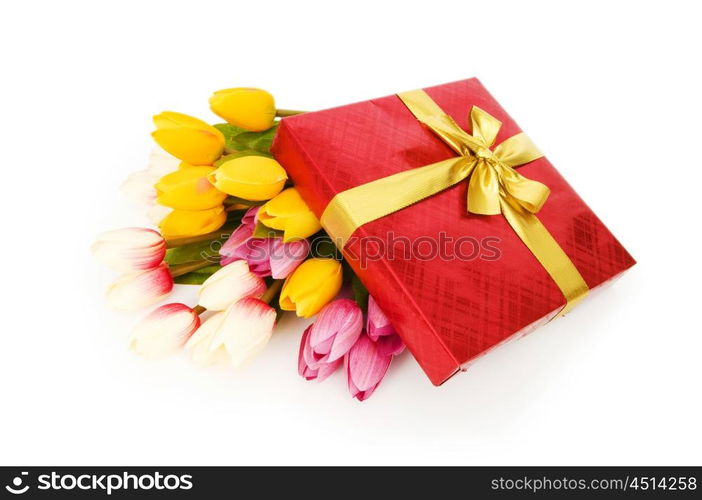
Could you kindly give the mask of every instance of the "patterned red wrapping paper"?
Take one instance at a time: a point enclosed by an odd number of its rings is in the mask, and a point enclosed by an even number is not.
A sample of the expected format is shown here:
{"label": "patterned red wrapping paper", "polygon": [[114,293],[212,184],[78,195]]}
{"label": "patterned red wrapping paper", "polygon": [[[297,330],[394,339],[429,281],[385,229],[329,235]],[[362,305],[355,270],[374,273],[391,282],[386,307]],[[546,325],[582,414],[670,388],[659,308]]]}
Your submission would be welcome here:
{"label": "patterned red wrapping paper", "polygon": [[[434,385],[441,384],[478,355],[504,341],[534,328],[556,314],[566,302],[560,290],[501,215],[484,216],[466,213],[467,180],[411,206],[359,228],[343,254],[393,324]],[[428,129],[421,125],[396,95],[282,119],[272,152],[289,173],[301,195],[319,218],[335,194],[370,181],[455,156],[454,152]],[[631,256],[544,156],[517,169],[522,175],[550,186],[551,194],[538,217],[574,263],[592,290],[635,264]],[[423,89],[448,114],[470,133],[469,110],[474,104],[503,122],[494,145],[522,131],[476,78]],[[405,259],[401,251],[392,258],[368,259],[364,266],[359,258],[364,244],[367,257],[380,249],[378,241],[388,241],[388,233],[414,241],[422,256],[430,253],[430,240],[440,241],[442,231],[446,238],[470,237],[479,242],[488,237],[500,238],[489,245],[499,249],[499,258],[451,259],[451,244],[443,257]],[[472,253],[469,244],[463,254]],[[491,252],[480,252],[487,258]]]}

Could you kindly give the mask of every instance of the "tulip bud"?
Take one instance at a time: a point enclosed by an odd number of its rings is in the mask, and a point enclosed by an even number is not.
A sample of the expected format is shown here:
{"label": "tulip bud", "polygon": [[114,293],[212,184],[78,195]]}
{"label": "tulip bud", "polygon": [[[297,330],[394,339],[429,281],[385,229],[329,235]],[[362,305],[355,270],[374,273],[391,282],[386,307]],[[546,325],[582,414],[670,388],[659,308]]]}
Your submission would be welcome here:
{"label": "tulip bud", "polygon": [[129,339],[129,346],[136,354],[152,359],[156,359],[165,357],[184,345],[193,332],[199,327],[200,321],[198,314],[186,305],[179,303],[171,303],[159,307],[146,316],[134,329]]}
{"label": "tulip bud", "polygon": [[370,339],[378,344],[379,352],[383,355],[398,355],[404,350],[405,346],[402,340],[395,330],[386,316],[374,300],[372,296],[368,296],[367,327],[367,332]]}
{"label": "tulip bud", "polygon": [[392,360],[392,355],[383,355],[379,352],[377,343],[373,342],[367,335],[363,333],[345,357],[345,365],[348,387],[351,395],[361,401],[368,399],[373,393],[383,379]]}
{"label": "tulip bud", "polygon": [[224,162],[210,176],[210,181],[218,190],[233,196],[254,201],[268,200],[279,194],[283,188],[287,179],[287,174],[281,165],[274,159],[262,156],[252,155],[232,159]]}
{"label": "tulip bud", "polygon": [[226,309],[233,303],[245,297],[260,297],[266,290],[266,285],[263,279],[251,272],[246,262],[242,260],[234,262],[220,269],[209,277],[200,287],[198,303],[209,310],[222,311]]}
{"label": "tulip bud", "polygon": [[357,341],[363,328],[363,313],[359,306],[352,299],[337,299],[323,307],[312,326],[309,342],[313,358],[317,363],[329,363],[342,358]]}
{"label": "tulip bud", "polygon": [[193,211],[185,210],[174,210],[164,217],[159,226],[161,232],[165,238],[169,239],[178,237],[195,236],[212,232],[220,228],[226,221],[227,216],[223,206],[220,206],[206,210]]}
{"label": "tulip bud", "polygon": [[337,260],[326,258],[312,258],[302,263],[285,281],[279,299],[280,307],[284,310],[295,311],[298,316],[307,318],[316,314],[337,295],[341,288],[343,276],[341,265]]}
{"label": "tulip bud", "polygon": [[106,266],[121,272],[126,272],[150,269],[158,266],[164,260],[166,249],[166,242],[158,232],[147,228],[122,228],[100,234],[91,248],[93,255]]}
{"label": "tulip bud", "polygon": [[134,310],[151,305],[159,301],[171,292],[174,282],[167,265],[164,263],[151,269],[129,273],[121,276],[108,288],[107,295],[108,304],[117,309],[128,310]]}
{"label": "tulip bud", "polygon": [[205,210],[221,206],[227,196],[226,194],[216,189],[206,177],[216,169],[212,167],[202,166],[190,166],[178,170],[162,177],[155,185],[157,196],[157,202],[162,205],[183,210]]}
{"label": "tulip bud", "polygon": [[212,111],[232,125],[251,131],[264,131],[272,126],[276,114],[276,110],[273,96],[264,90],[253,88],[233,88],[216,91],[209,100]]}
{"label": "tulip bud", "polygon": [[167,111],[153,117],[157,130],[151,133],[155,141],[166,151],[176,157],[192,165],[212,165],[222,154],[225,143],[224,136],[220,131],[201,120],[181,113]]}
{"label": "tulip bud", "polygon": [[186,347],[194,361],[199,364],[206,365],[223,361],[227,361],[234,366],[240,366],[254,357],[264,349],[271,337],[276,319],[276,314],[273,308],[259,299],[248,297],[233,304],[224,312],[220,312],[209,318],[203,324],[187,342]]}
{"label": "tulip bud", "polygon": [[286,189],[262,206],[258,213],[258,220],[268,227],[284,231],[283,242],[287,243],[294,240],[307,238],[320,230],[321,226],[317,218],[300,196],[295,187]]}
{"label": "tulip bud", "polygon": [[305,329],[301,341],[298,358],[298,373],[307,380],[316,380],[320,382],[329,377],[341,364],[342,358],[329,362],[320,362],[316,360],[311,346],[309,341],[312,324]]}

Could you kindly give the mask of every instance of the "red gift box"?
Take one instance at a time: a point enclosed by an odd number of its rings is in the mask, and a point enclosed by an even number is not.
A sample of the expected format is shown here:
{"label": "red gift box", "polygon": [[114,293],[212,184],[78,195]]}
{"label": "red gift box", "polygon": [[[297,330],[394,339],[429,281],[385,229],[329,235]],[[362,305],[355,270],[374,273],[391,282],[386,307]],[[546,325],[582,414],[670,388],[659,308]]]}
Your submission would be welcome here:
{"label": "red gift box", "polygon": [[[501,215],[477,215],[466,212],[467,180],[415,204],[359,227],[343,251],[345,258],[394,325],[407,346],[434,384],[439,385],[489,348],[527,332],[559,313],[566,301],[561,290]],[[456,156],[455,152],[416,119],[396,94],[377,99],[283,119],[271,151],[289,173],[302,197],[319,218],[337,193],[377,179]],[[519,174],[547,185],[552,192],[537,216],[572,261],[591,290],[623,272],[636,262],[544,156],[518,168]],[[470,133],[469,110],[475,105],[502,122],[495,145],[522,131],[476,78],[424,89],[440,108]]]}

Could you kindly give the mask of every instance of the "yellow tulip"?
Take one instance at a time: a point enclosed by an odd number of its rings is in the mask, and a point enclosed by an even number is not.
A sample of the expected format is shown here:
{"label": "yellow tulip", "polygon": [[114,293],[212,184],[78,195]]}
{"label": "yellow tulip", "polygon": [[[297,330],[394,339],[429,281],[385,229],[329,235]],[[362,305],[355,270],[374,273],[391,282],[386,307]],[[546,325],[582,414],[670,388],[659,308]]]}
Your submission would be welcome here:
{"label": "yellow tulip", "polygon": [[281,165],[271,157],[253,156],[245,156],[229,160],[220,165],[218,169],[211,174],[209,178],[211,183],[220,191],[243,199],[255,201],[269,200],[280,193],[284,186],[287,179],[287,174]]}
{"label": "yellow tulip", "polygon": [[266,226],[284,231],[283,242],[288,242],[306,238],[321,230],[321,224],[315,215],[300,196],[296,189],[292,187],[285,190],[262,206],[258,213],[258,220]]}
{"label": "yellow tulip", "polygon": [[206,210],[195,211],[183,210],[173,210],[161,221],[159,225],[162,235],[167,239],[179,237],[194,236],[208,233],[219,229],[226,221],[226,213],[223,206],[219,206]]}
{"label": "yellow tulip", "polygon": [[273,96],[264,90],[253,88],[231,88],[215,92],[209,101],[213,112],[231,124],[250,131],[262,131],[271,127],[275,118],[276,110]]}
{"label": "yellow tulip", "polygon": [[156,184],[157,200],[159,204],[177,209],[188,210],[204,210],[221,206],[227,194],[216,189],[207,178],[216,168],[205,166],[186,166],[186,163],[182,163],[180,169],[161,178]]}
{"label": "yellow tulip", "polygon": [[341,264],[336,260],[328,258],[313,258],[304,262],[286,279],[281,292],[279,302],[281,309],[288,311],[295,311],[298,317],[308,318],[316,314],[339,293],[342,285],[343,276]]}
{"label": "yellow tulip", "polygon": [[205,122],[191,116],[174,112],[167,111],[153,117],[157,130],[151,133],[155,141],[166,151],[176,157],[192,165],[210,165],[222,155],[225,142],[223,134],[218,130]]}

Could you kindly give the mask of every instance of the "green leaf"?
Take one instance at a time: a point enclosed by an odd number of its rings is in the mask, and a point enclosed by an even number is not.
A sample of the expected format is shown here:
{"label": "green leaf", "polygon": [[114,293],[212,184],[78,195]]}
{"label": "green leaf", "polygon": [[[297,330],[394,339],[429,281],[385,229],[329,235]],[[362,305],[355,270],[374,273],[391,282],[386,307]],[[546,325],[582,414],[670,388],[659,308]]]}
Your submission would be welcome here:
{"label": "green leaf", "polygon": [[227,238],[220,238],[212,240],[188,244],[179,247],[168,249],[166,253],[165,260],[168,265],[172,266],[195,261],[208,260],[216,263],[219,259],[219,250]]}
{"label": "green leaf", "polygon": [[267,130],[260,132],[245,132],[237,135],[234,139],[241,147],[236,149],[243,150],[252,150],[264,152],[269,152],[274,138],[277,131],[278,125],[276,124]]}
{"label": "green leaf", "polygon": [[340,261],[342,257],[338,249],[331,239],[326,233],[320,232],[311,238],[311,252],[314,257],[333,258]]}
{"label": "green leaf", "polygon": [[177,284],[201,285],[204,281],[221,268],[221,266],[217,265],[213,265],[174,278],[174,282]]}
{"label": "green leaf", "polygon": [[353,274],[351,280],[352,289],[355,300],[364,313],[367,311],[368,303],[369,292],[360,280],[356,274]]}
{"label": "green leaf", "polygon": [[269,238],[282,237],[284,233],[283,231],[271,228],[266,226],[259,221],[257,221],[256,226],[253,232],[252,237],[257,238]]}
{"label": "green leaf", "polygon": [[213,126],[221,131],[225,138],[225,148],[233,153],[238,152],[256,151],[257,152],[268,153],[276,133],[278,125],[277,123],[270,128],[261,132],[252,132],[235,126],[230,124],[217,124]]}

